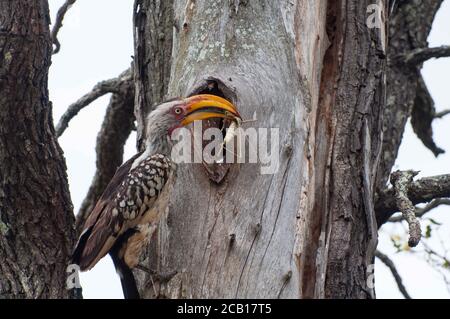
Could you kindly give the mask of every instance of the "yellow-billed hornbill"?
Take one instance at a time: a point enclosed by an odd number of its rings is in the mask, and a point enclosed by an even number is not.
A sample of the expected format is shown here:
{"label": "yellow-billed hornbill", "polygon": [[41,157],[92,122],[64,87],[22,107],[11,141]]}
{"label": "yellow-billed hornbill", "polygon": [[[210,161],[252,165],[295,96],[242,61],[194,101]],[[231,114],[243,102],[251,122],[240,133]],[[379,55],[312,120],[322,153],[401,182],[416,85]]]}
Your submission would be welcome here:
{"label": "yellow-billed hornbill", "polygon": [[131,269],[137,266],[141,252],[146,245],[161,216],[166,209],[173,184],[175,166],[170,158],[172,146],[170,135],[177,128],[185,126],[194,121],[215,118],[224,118],[233,120],[241,116],[229,101],[214,95],[201,94],[184,99],[176,100],[164,103],[158,106],[147,116],[146,131],[146,151],[137,154],[119,168],[101,196],[93,210],[86,219],[82,233],[75,248],[72,259],[73,263],[79,265],[81,271],[89,270],[103,257],[109,253],[120,277],[125,299],[140,298]]}

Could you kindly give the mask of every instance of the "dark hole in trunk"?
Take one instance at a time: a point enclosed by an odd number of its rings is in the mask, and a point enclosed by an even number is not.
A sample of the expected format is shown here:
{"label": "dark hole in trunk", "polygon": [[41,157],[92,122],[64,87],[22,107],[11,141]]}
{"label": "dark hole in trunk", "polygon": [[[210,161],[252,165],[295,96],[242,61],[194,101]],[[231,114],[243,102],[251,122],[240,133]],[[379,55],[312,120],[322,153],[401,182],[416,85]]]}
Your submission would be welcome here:
{"label": "dark hole in trunk", "polygon": [[[231,89],[225,86],[220,80],[211,78],[207,80],[190,94],[190,96],[200,94],[209,94],[221,97],[235,104],[235,96]],[[210,164],[203,162],[203,165],[206,170],[208,177],[217,184],[221,183],[225,177],[232,164],[224,162],[222,163],[218,163]],[[203,121],[202,128],[203,134],[206,129],[213,127],[221,129],[222,135],[222,139],[224,139],[228,128],[231,124],[231,120],[215,119],[211,119]],[[227,149],[223,148],[222,150],[224,159],[226,158]],[[203,141],[203,148],[212,141]],[[214,155],[214,149],[212,155]],[[235,150],[232,150],[233,153]]]}

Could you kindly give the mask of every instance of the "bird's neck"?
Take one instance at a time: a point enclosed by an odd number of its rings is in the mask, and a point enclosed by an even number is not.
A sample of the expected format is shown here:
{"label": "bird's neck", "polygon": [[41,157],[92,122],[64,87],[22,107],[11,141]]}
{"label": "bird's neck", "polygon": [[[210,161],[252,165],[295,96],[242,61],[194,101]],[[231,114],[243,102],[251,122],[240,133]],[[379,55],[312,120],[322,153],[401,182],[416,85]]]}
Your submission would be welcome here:
{"label": "bird's neck", "polygon": [[166,134],[158,138],[156,134],[152,135],[147,135],[146,146],[145,150],[133,163],[130,170],[132,170],[138,166],[142,161],[151,156],[157,154],[161,154],[171,158],[172,143],[171,142],[168,135]]}
{"label": "bird's neck", "polygon": [[161,135],[155,134],[151,134],[155,132],[148,132],[147,134],[146,147],[145,153],[147,153],[147,155],[160,154],[167,155],[165,156],[171,157],[172,143],[169,136],[166,134]]}

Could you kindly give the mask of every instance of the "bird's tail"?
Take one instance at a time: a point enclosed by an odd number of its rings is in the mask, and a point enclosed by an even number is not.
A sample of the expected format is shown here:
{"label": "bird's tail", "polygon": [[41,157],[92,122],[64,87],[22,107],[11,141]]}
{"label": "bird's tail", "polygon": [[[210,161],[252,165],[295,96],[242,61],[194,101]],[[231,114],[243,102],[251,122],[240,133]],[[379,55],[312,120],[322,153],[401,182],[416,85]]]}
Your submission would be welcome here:
{"label": "bird's tail", "polygon": [[110,254],[117,272],[120,278],[123,292],[125,299],[141,299],[139,294],[134,276],[131,270],[125,263],[122,259],[118,258],[118,256],[112,251]]}
{"label": "bird's tail", "polygon": [[125,299],[140,299],[140,295],[139,294],[134,276],[132,272],[128,267],[127,269],[123,271],[123,278],[121,275],[121,283],[124,296]]}
{"label": "bird's tail", "polygon": [[73,251],[71,259],[71,264],[75,264],[80,266],[82,271],[86,270],[86,267],[83,267],[82,259],[83,251],[90,236],[92,231],[91,227],[83,231],[83,232],[80,236]]}

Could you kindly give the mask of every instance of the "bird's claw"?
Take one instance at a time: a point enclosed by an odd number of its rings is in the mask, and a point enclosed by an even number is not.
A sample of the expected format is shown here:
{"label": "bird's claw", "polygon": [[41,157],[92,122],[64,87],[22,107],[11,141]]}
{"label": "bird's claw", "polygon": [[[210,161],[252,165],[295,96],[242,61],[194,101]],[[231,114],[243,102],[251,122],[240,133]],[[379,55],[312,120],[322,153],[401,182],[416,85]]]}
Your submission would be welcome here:
{"label": "bird's claw", "polygon": [[156,280],[160,282],[167,282],[174,277],[177,273],[177,271],[172,271],[163,273],[161,272],[157,272],[156,270],[152,269],[149,268],[142,265],[137,265],[135,268],[147,273],[151,276]]}

